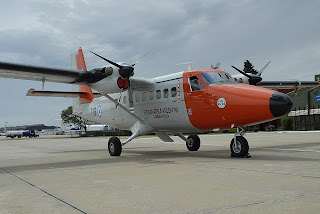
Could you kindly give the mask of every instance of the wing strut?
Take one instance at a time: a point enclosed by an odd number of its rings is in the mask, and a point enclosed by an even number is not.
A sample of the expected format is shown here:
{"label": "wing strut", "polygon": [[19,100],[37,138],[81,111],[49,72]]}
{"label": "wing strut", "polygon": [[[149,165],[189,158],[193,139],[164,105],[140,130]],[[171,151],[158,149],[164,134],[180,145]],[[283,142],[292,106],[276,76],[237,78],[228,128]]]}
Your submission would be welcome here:
{"label": "wing strut", "polygon": [[135,118],[141,122],[142,123],[144,123],[143,119],[139,117],[135,114],[129,111],[131,110],[128,109],[120,103],[118,102],[110,96],[107,94],[103,95],[110,100],[112,102],[118,107],[119,107]]}

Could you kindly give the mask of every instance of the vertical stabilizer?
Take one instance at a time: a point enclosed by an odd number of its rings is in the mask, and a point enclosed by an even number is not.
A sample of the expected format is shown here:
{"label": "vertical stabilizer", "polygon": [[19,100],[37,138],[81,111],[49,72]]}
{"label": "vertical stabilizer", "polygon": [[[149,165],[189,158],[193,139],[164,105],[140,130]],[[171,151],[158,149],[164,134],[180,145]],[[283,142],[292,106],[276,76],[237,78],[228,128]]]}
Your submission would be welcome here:
{"label": "vertical stabilizer", "polygon": [[[71,65],[73,69],[76,69],[83,72],[86,72],[87,70],[83,54],[81,47],[77,50],[79,51],[72,54],[71,55]],[[79,92],[87,92],[87,94],[81,95],[80,96],[79,102],[80,104],[89,103],[93,101],[94,100],[94,96],[93,95],[92,90],[89,86],[83,85],[79,85]]]}

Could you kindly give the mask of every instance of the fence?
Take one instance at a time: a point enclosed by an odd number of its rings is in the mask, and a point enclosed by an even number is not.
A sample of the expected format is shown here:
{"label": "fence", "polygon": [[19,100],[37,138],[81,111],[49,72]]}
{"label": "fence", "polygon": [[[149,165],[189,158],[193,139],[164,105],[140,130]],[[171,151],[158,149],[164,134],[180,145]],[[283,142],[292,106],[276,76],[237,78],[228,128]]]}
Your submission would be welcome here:
{"label": "fence", "polygon": [[299,108],[294,108],[289,114],[289,116],[293,116],[293,129],[298,131],[313,130],[320,130],[320,106],[318,105],[314,105],[310,107],[312,108],[308,108],[308,106],[307,106],[303,108],[297,107]]}

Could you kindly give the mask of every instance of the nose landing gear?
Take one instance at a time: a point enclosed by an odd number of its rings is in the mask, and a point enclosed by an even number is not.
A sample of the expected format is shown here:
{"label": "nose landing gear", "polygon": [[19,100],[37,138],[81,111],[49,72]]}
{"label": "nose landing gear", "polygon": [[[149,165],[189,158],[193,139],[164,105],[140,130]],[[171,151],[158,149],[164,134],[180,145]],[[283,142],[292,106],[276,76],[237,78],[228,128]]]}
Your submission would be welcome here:
{"label": "nose landing gear", "polygon": [[237,133],[235,134],[233,139],[231,140],[230,147],[231,153],[231,157],[242,157],[249,158],[252,156],[248,153],[249,149],[249,146],[247,141],[244,137],[245,132],[243,128],[239,127],[237,129]]}

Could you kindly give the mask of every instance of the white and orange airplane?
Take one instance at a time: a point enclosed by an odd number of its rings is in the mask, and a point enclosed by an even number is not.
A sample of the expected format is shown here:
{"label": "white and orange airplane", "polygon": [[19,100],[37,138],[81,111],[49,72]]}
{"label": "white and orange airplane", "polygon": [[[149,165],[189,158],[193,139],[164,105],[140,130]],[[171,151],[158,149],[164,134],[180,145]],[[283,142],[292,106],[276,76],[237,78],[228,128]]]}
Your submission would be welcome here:
{"label": "white and orange airplane", "polygon": [[[231,156],[242,157],[248,156],[249,148],[248,142],[243,136],[244,132],[241,127],[273,120],[289,113],[293,104],[289,96],[269,89],[250,85],[237,83],[229,73],[217,69],[191,70],[158,77],[151,79],[134,77],[134,67],[137,62],[131,65],[120,63],[116,63],[94,53],[112,65],[87,71],[81,47],[72,57],[72,69],[60,69],[40,67],[0,62],[0,77],[53,82],[77,85],[76,91],[72,92],[44,91],[29,90],[27,95],[38,96],[45,96],[68,97],[74,98],[73,107],[73,114],[88,120],[103,124],[108,124],[117,128],[131,131],[132,135],[122,143],[117,137],[110,137],[108,144],[108,149],[111,156],[120,156],[123,146],[138,136],[154,133],[162,140],[166,142],[173,142],[169,134],[175,134],[184,140],[189,151],[197,151],[200,146],[200,140],[197,134],[206,131],[230,129],[237,127],[237,131],[230,143]],[[186,138],[182,133],[190,133]],[[91,89],[95,90],[100,93],[93,93]]]}

